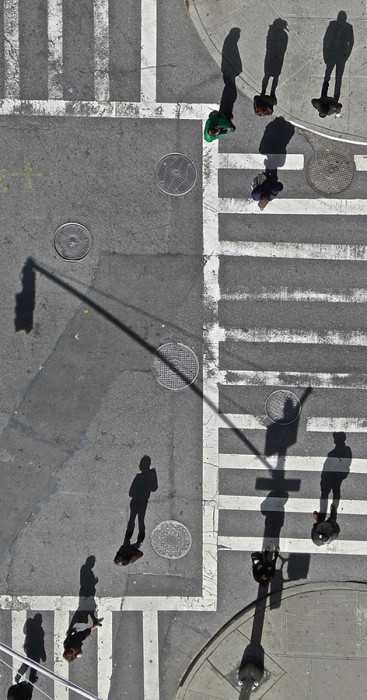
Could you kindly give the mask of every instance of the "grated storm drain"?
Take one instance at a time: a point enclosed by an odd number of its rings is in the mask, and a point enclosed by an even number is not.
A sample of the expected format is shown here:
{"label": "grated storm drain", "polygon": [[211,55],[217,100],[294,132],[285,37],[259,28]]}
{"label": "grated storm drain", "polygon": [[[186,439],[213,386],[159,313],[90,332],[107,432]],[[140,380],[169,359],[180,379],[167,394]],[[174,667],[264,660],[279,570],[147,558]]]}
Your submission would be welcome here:
{"label": "grated storm drain", "polygon": [[91,248],[92,238],[90,233],[86,227],[78,223],[65,223],[58,228],[55,233],[54,240],[55,249],[60,256],[67,260],[79,260],[85,257]]}
{"label": "grated storm drain", "polygon": [[294,422],[299,417],[301,410],[301,404],[297,395],[290,391],[286,390],[276,390],[269,395],[266,401],[265,407],[267,415],[274,423],[287,424]]}
{"label": "grated storm drain", "polygon": [[158,186],[166,193],[171,195],[178,196],[188,193],[195,185],[197,177],[197,172],[195,164],[192,160],[183,154],[175,153],[171,153],[161,158],[157,164],[156,173],[156,178]]}
{"label": "grated storm drain", "polygon": [[192,538],[189,530],[185,525],[177,521],[171,520],[167,520],[158,524],[151,534],[151,543],[154,550],[159,556],[169,559],[178,559],[184,557],[190,550],[192,542]]}
{"label": "grated storm drain", "polygon": [[353,156],[343,152],[332,149],[326,149],[315,152],[307,164],[307,174],[311,185],[318,191],[327,194],[336,194],[348,188],[353,180],[355,169]]}
{"label": "grated storm drain", "polygon": [[173,390],[179,390],[188,386],[194,382],[198,374],[199,368],[198,358],[192,349],[181,343],[177,343],[169,342],[159,347],[153,361],[153,372],[159,384],[166,388]]}

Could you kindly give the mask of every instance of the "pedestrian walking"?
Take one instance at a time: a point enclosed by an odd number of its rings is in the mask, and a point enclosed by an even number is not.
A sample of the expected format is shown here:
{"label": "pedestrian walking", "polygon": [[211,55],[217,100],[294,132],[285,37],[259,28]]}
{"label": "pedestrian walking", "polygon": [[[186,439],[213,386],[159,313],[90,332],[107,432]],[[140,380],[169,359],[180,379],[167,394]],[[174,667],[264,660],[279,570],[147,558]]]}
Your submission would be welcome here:
{"label": "pedestrian walking", "polygon": [[271,171],[265,171],[265,173],[261,173],[255,177],[252,183],[252,198],[260,203],[258,205],[260,209],[264,209],[271,200],[279,194],[279,192],[283,190],[283,185]]}
{"label": "pedestrian walking", "polygon": [[136,517],[138,519],[138,532],[137,545],[141,544],[144,540],[145,536],[145,515],[149,499],[151,492],[157,491],[158,487],[156,469],[150,468],[151,462],[151,458],[147,455],[142,457],[139,465],[140,473],[135,476],[129,491],[129,495],[131,499],[130,504],[130,515],[125,535],[124,544],[129,544],[133,535]]}
{"label": "pedestrian walking", "polygon": [[311,100],[313,107],[318,111],[320,118],[325,118],[326,116],[330,116],[334,114],[339,115],[342,108],[342,104],[338,102],[335,98],[326,96],[321,96],[320,98],[316,98]]}
{"label": "pedestrian walking", "polygon": [[23,681],[13,685],[8,689],[7,696],[7,700],[31,700],[32,697],[33,687],[28,681]]}
{"label": "pedestrian walking", "polygon": [[256,552],[251,555],[253,570],[253,574],[255,581],[259,583],[262,587],[267,587],[274,577],[275,573],[276,562],[281,548],[277,547],[274,552],[270,550],[270,547],[266,547],[264,552]]}
{"label": "pedestrian walking", "polygon": [[223,136],[232,131],[235,131],[235,126],[222,112],[218,111],[212,111],[209,115],[205,125],[204,132],[204,138],[207,142],[211,142]]}
{"label": "pedestrian walking", "polygon": [[73,627],[68,631],[66,638],[64,642],[64,649],[63,658],[69,662],[73,660],[82,656],[82,644],[86,638],[90,636],[92,630],[103,625],[99,622],[95,622],[92,626],[87,628],[83,630],[79,630]]}
{"label": "pedestrian walking", "polygon": [[114,564],[121,566],[125,566],[133,563],[143,556],[143,554],[136,545],[132,545],[128,542],[123,544],[118,551],[114,559]]}
{"label": "pedestrian walking", "polygon": [[315,521],[311,533],[311,538],[315,545],[320,546],[329,543],[338,538],[340,531],[340,527],[336,521],[337,513],[335,506],[332,504],[330,508],[330,517],[325,521],[325,515],[314,510],[313,517]]}

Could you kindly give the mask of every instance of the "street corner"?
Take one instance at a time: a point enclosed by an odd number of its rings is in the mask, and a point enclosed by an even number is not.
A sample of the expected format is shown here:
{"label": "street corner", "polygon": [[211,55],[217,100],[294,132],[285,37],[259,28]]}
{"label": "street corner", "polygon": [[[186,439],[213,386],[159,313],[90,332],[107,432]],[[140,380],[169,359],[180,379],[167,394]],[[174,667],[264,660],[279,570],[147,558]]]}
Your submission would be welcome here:
{"label": "street corner", "polygon": [[259,698],[266,696],[271,688],[271,697],[275,700],[292,700],[295,686],[301,697],[315,697],[330,691],[338,698],[350,692],[357,697],[362,697],[365,689],[364,674],[366,648],[365,643],[367,600],[367,592],[365,584],[323,582],[289,587],[283,591],[257,600],[236,616],[215,634],[193,661],[182,680],[177,692],[176,700],[187,700],[197,695],[226,700],[238,700],[243,685],[250,679],[250,683]]}
{"label": "street corner", "polygon": [[283,116],[299,127],[333,138],[363,145],[367,144],[367,128],[361,116],[367,111],[367,81],[364,67],[367,61],[367,51],[364,39],[365,13],[359,1],[349,2],[346,10],[338,11],[334,4],[308,1],[302,3],[262,0],[255,2],[231,2],[224,0],[212,3],[207,0],[194,0],[189,7],[192,20],[201,40],[222,71],[225,87],[223,92],[236,88],[252,101],[255,95],[272,102],[271,112]]}

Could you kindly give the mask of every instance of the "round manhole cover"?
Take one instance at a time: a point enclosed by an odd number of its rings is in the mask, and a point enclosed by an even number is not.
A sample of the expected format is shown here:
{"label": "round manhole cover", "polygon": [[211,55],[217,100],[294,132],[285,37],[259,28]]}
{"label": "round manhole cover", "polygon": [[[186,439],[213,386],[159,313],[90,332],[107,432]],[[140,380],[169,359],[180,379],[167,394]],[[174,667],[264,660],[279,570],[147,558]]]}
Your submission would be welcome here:
{"label": "round manhole cover", "polygon": [[184,155],[179,153],[171,153],[161,158],[158,163],[156,170],[156,177],[158,186],[166,193],[171,195],[178,196],[188,193],[195,185],[197,177],[197,172],[195,164],[191,159]]}
{"label": "round manhole cover", "polygon": [[54,238],[54,243],[56,251],[62,258],[75,261],[84,258],[88,253],[90,249],[92,240],[91,234],[86,227],[78,223],[67,223],[62,225],[56,230]]}
{"label": "round manhole cover", "polygon": [[317,191],[327,194],[336,194],[348,188],[353,180],[355,170],[353,157],[346,153],[332,149],[326,149],[315,152],[307,164],[307,172],[310,183]]}
{"label": "round manhole cover", "polygon": [[161,522],[157,525],[151,534],[151,543],[154,550],[159,556],[169,559],[178,559],[183,557],[190,551],[192,540],[190,532],[186,526],[178,521],[169,520]]}
{"label": "round manhole cover", "polygon": [[192,349],[181,343],[177,343],[169,342],[159,347],[155,355],[153,362],[153,371],[159,384],[166,388],[173,390],[180,390],[190,385],[196,379],[199,369],[199,363],[196,355]]}
{"label": "round manhole cover", "polygon": [[276,390],[268,396],[265,406],[267,415],[274,423],[287,424],[294,422],[299,416],[301,411],[301,404],[297,395],[290,391],[286,390]]}

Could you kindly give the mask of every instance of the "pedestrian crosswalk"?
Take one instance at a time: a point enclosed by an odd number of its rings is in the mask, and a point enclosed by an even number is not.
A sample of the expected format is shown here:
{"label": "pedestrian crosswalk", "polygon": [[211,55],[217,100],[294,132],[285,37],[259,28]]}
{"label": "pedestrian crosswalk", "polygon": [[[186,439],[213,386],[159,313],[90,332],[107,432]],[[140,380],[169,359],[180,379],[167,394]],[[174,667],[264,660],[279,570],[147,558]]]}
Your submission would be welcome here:
{"label": "pedestrian crosswalk", "polygon": [[[348,496],[340,501],[338,509],[342,525],[341,537],[329,545],[317,549],[311,541],[312,512],[319,508],[320,496],[319,483],[327,455],[333,446],[332,433],[344,431],[351,447],[366,430],[364,411],[367,374],[357,372],[348,359],[338,360],[337,371],[328,371],[325,355],[317,355],[316,348],[335,348],[341,359],[353,346],[363,352],[367,341],[362,305],[367,296],[364,288],[353,283],[352,274],[349,288],[345,283],[349,273],[347,268],[339,289],[334,281],[329,287],[327,264],[335,263],[347,266],[357,262],[361,264],[358,283],[364,279],[367,246],[353,241],[353,225],[348,232],[348,240],[341,243],[328,235],[325,241],[321,227],[316,242],[284,240],[275,239],[270,225],[274,217],[297,217],[313,226],[314,216],[333,216],[362,217],[367,213],[367,200],[354,198],[286,198],[286,191],[262,211],[251,198],[220,198],[218,184],[222,169],[241,169],[245,181],[251,182],[253,171],[264,169],[264,157],[258,154],[220,153],[220,144],[211,149],[204,145],[204,161],[207,169],[204,177],[203,228],[205,262],[204,283],[207,320],[205,334],[204,391],[217,408],[217,417],[208,408],[204,409],[203,433],[204,478],[208,493],[204,497],[204,522],[218,528],[218,551],[255,551],[267,544],[279,544],[282,552],[324,555],[367,555],[367,546],[364,531],[367,510],[359,482],[354,490],[352,480],[367,473],[367,463],[360,449],[351,460],[328,458],[327,470],[348,474]],[[331,412],[329,416],[317,409],[313,415],[312,395],[304,409],[302,420],[297,427],[298,439],[285,454],[266,455],[264,435],[272,424],[264,412],[264,398],[280,387],[287,388],[300,396],[307,386],[317,392]],[[289,537],[286,526],[279,539],[263,538],[263,524],[251,519],[255,513],[280,513],[290,520],[302,514],[309,515],[303,537]],[[285,479],[295,471],[301,487],[283,498],[275,493],[253,495],[260,472]],[[300,268],[307,260],[318,264],[313,286],[301,287],[299,279]],[[291,154],[283,159],[283,170],[302,170],[305,166],[303,154]],[[225,218],[238,215],[238,240],[226,240]],[[253,216],[265,215],[267,224],[262,237],[251,238]],[[338,304],[356,305],[357,326],[347,322],[348,311],[338,314]],[[245,520],[236,521],[236,514],[246,514],[246,537],[228,533],[228,527],[242,528]],[[280,371],[273,365],[284,349],[289,359],[288,367]],[[282,260],[288,261],[286,280],[270,266]],[[230,403],[232,396],[238,410],[234,413],[222,412],[222,396]],[[356,172],[365,172],[367,160],[364,155],[355,155]],[[313,496],[302,497],[302,484],[315,486]],[[256,389],[259,393],[258,412],[249,413],[247,405],[256,403]],[[323,327],[317,320],[321,306],[329,323]],[[297,323],[287,327],[287,304]],[[267,262],[266,272],[258,264],[252,276],[251,268],[256,260]],[[236,474],[243,473],[243,487],[239,492]],[[324,440],[325,452],[316,454],[315,447]],[[307,436],[313,441],[311,454],[307,454]],[[246,304],[246,312],[238,312],[238,302]],[[353,528],[357,529],[360,539],[350,538]],[[233,319],[240,317],[245,325],[233,325]],[[225,264],[225,283],[222,287],[222,269]],[[256,325],[257,315],[267,324]],[[307,371],[311,354],[313,371]],[[343,517],[348,524],[343,534]],[[357,520],[364,525],[350,527]],[[233,515],[223,520],[221,516],[226,513]],[[247,226],[246,217],[251,217],[251,225]],[[208,562],[212,552],[208,546]],[[266,280],[271,269],[271,281]],[[357,412],[349,411],[352,404]]]}

